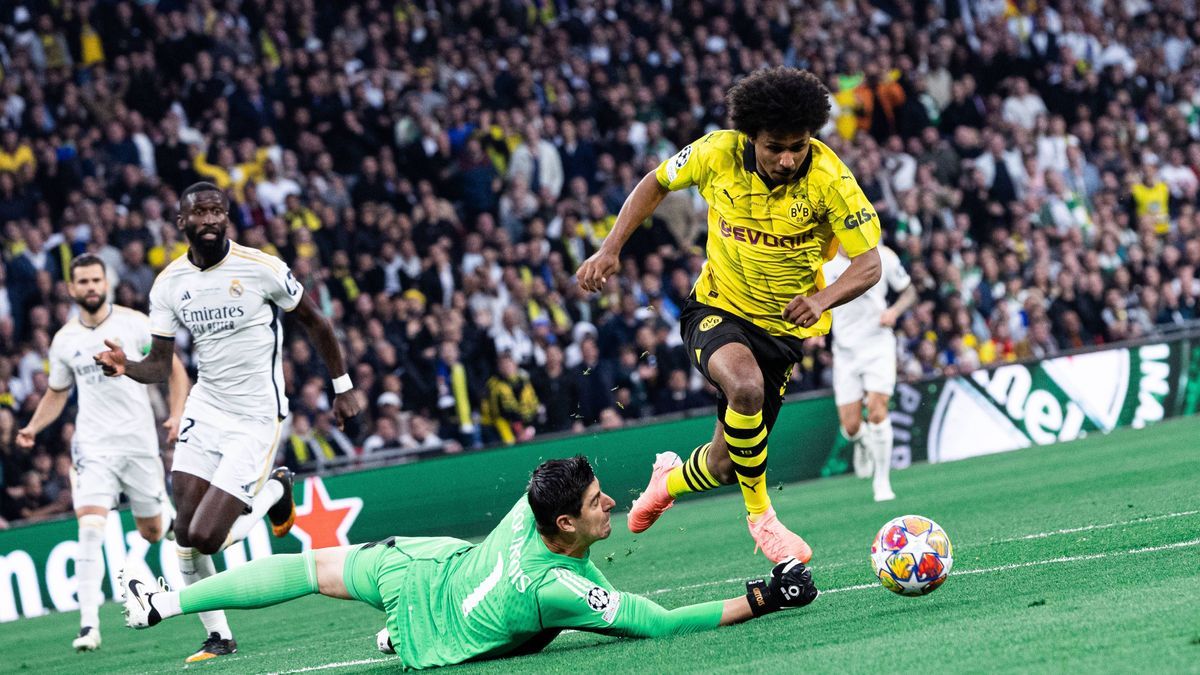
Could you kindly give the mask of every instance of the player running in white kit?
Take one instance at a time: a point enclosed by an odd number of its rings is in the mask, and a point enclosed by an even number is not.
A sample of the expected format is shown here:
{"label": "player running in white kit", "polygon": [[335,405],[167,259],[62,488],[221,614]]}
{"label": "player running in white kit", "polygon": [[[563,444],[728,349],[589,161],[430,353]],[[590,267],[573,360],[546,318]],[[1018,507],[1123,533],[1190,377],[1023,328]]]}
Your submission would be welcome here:
{"label": "player running in white kit", "polygon": [[[885,246],[879,245],[882,272],[880,280],[858,298],[833,309],[833,383],[842,436],[854,446],[854,470],[861,479],[873,474],[874,501],[887,501],[895,498],[890,483],[890,475],[893,433],[888,411],[889,402],[895,388],[896,374],[896,339],[892,329],[899,317],[916,303],[917,293],[896,254]],[[849,266],[849,259],[840,248],[838,255],[822,267],[826,284],[833,283]],[[888,289],[900,294],[893,305],[887,306]],[[862,412],[865,397],[867,424],[862,428]]]}
{"label": "player running in white kit", "polygon": [[[333,329],[281,259],[227,240],[229,204],[225,194],[211,183],[196,183],[181,193],[178,223],[190,243],[189,252],[166,267],[156,279],[150,293],[152,345],[149,355],[141,362],[130,362],[116,343],[94,357],[108,376],[126,375],[140,382],[157,382],[165,378],[177,331],[185,328],[192,334],[199,380],[187,398],[171,472],[177,512],[175,531],[184,586],[216,573],[210,555],[245,537],[265,513],[277,538],[287,535],[295,519],[291,472],[282,467],[272,472],[281,424],[289,412],[282,371],[282,319],[277,309],[294,314],[309,335],[333,378],[333,411],[339,425],[359,412],[362,404],[353,389]],[[236,645],[222,611],[200,613],[208,636],[200,650],[187,659],[190,663],[236,652]]]}
{"label": "player running in white kit", "polygon": [[[102,584],[104,565],[102,550],[108,514],[117,504],[122,492],[128,497],[139,534],[153,544],[167,532],[174,514],[166,495],[163,467],[159,452],[159,440],[147,387],[129,379],[114,380],[105,377],[91,356],[109,340],[123,345],[140,358],[151,345],[150,321],[146,314],[107,302],[108,285],[104,263],[96,255],[84,254],[71,261],[69,292],[80,308],[79,316],[67,322],[54,336],[49,353],[49,387],[27,426],[17,431],[16,444],[25,450],[34,447],[36,436],[63,413],[73,386],[78,390],[78,409],[72,441],[72,496],[79,527],[76,573],[80,611],[80,630],[72,646],[82,652],[100,648],[99,608],[104,599]],[[173,359],[169,382],[169,416],[164,424],[168,443],[174,442],[188,388],[188,374],[177,357]]]}

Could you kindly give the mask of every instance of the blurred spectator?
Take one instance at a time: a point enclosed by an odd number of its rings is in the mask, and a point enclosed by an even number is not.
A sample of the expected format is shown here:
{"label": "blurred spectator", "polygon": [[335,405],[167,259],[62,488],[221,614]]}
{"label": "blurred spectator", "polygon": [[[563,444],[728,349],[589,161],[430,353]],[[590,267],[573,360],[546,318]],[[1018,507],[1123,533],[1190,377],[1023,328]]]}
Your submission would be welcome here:
{"label": "blurred spectator", "polygon": [[424,416],[416,415],[411,418],[409,425],[409,433],[403,438],[403,444],[407,450],[419,452],[428,451],[443,451],[449,453],[462,452],[462,446],[456,441],[445,441],[438,435],[435,423]]}
{"label": "blurred spectator", "polygon": [[707,402],[703,396],[689,389],[688,372],[680,369],[669,371],[666,387],[661,390],[655,400],[654,410],[660,414],[685,411],[704,406]]}
{"label": "blurred spectator", "polygon": [[537,124],[529,122],[523,130],[522,141],[513,151],[508,164],[508,180],[520,179],[527,185],[531,193],[550,202],[557,200],[561,192],[564,180],[563,166],[556,147],[551,142],[544,139]]}
{"label": "blurred spectator", "polygon": [[367,437],[363,445],[363,452],[366,456],[379,451],[396,450],[404,448],[397,420],[389,416],[383,416],[376,420],[374,433]]}
{"label": "blurred spectator", "polygon": [[466,366],[461,362],[459,343],[447,340],[439,345],[439,357],[435,365],[437,393],[437,407],[442,423],[452,429],[456,429],[459,438],[472,445],[477,445],[477,430],[471,413],[480,395]]}
{"label": "blurred spectator", "polygon": [[606,408],[599,414],[599,425],[601,429],[608,430],[612,430],[622,428],[625,424],[624,419],[615,408]]}
{"label": "blurred spectator", "polygon": [[530,440],[534,435],[538,404],[538,397],[527,373],[519,368],[513,355],[507,352],[500,352],[497,371],[487,382],[487,393],[482,406],[482,419],[500,441],[509,445],[519,440]]}
{"label": "blurred spectator", "polygon": [[563,350],[557,345],[550,345],[546,350],[546,363],[532,374],[531,380],[538,398],[542,403],[542,418],[539,428],[546,432],[556,432],[571,429],[579,430],[583,428],[583,424],[580,420],[579,386],[577,376],[567,370]]}
{"label": "blurred spectator", "polygon": [[308,472],[317,470],[341,459],[353,457],[357,454],[349,438],[334,426],[331,415],[326,413],[319,415],[315,426],[308,416],[303,414],[293,415],[291,419],[291,432],[284,445],[284,464],[294,470]]}

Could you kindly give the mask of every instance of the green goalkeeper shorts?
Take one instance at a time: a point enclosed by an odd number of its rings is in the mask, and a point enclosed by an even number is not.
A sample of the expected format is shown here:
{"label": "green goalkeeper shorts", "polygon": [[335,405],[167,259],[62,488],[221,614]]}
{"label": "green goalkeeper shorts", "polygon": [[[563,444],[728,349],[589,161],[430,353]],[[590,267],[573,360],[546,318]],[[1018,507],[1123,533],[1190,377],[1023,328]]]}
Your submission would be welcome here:
{"label": "green goalkeeper shorts", "polygon": [[[414,577],[436,573],[440,567],[437,562],[448,560],[452,555],[470,545],[467,541],[444,537],[391,537],[384,540],[361,545],[350,551],[345,560],[343,572],[343,581],[351,597],[387,613],[389,631],[396,642],[395,608],[399,607],[410,583],[435,583],[435,579],[422,580]],[[417,565],[413,563],[435,563]]]}

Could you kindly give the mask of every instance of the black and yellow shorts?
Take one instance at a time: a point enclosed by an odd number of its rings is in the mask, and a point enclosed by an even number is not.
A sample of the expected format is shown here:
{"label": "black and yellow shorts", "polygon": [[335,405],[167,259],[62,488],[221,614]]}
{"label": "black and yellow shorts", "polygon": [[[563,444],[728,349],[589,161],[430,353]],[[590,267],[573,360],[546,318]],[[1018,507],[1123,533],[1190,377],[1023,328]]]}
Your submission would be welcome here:
{"label": "black and yellow shorts", "polygon": [[721,347],[734,342],[744,344],[753,354],[763,377],[764,385],[763,419],[768,430],[772,428],[779,414],[785,389],[795,363],[802,359],[802,339],[791,336],[774,336],[751,322],[724,310],[703,304],[690,297],[685,304],[680,316],[680,332],[692,363],[706,379],[718,389],[718,419],[723,419],[728,400],[725,394],[709,374],[708,367],[709,358]]}

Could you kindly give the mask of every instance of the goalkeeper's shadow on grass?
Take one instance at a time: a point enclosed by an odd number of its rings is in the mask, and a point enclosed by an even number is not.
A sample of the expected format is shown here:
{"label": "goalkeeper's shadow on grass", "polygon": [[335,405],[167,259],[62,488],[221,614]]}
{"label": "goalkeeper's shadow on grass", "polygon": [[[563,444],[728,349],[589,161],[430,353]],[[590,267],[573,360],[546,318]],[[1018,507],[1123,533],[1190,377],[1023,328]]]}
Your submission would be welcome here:
{"label": "goalkeeper's shadow on grass", "polygon": [[[466,661],[458,664],[438,667],[437,672],[458,670],[465,667],[485,665],[496,667],[505,666],[512,670],[518,670],[535,663],[539,657],[551,654],[568,654],[572,652],[625,642],[644,642],[636,639],[612,637],[576,631],[567,635],[583,635],[581,639],[565,639],[561,636],[540,652],[516,655],[501,655],[484,659]],[[369,672],[373,673],[396,672],[399,665],[397,657],[383,657],[372,663],[354,667],[355,672]],[[536,670],[534,667],[527,670]]]}

